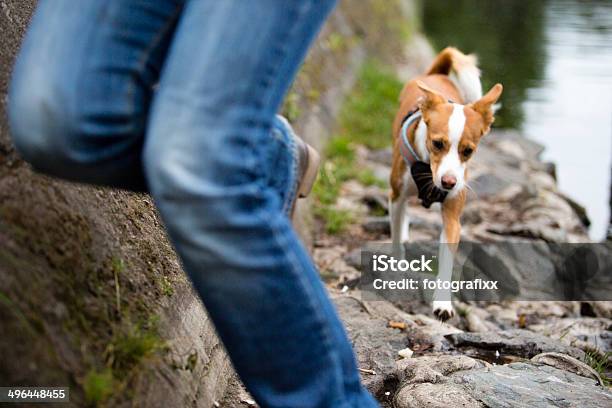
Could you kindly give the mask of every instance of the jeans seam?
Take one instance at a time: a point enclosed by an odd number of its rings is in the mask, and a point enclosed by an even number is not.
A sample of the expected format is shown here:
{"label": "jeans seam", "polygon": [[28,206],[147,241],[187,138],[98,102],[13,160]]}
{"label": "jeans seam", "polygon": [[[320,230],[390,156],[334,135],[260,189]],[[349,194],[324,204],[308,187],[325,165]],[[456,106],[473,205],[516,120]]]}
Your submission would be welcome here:
{"label": "jeans seam", "polygon": [[282,210],[285,214],[290,215],[291,208],[293,207],[293,202],[296,198],[297,190],[299,182],[298,178],[299,162],[299,152],[297,146],[295,133],[287,119],[279,115],[277,115],[282,124],[281,126],[274,126],[283,134],[287,132],[288,143],[285,143],[282,139],[281,141],[290,151],[293,160],[291,162],[289,190],[288,191],[284,201]]}
{"label": "jeans seam", "polygon": [[[137,65],[137,70],[139,73],[143,73],[147,62],[152,52],[159,44],[164,35],[169,29],[177,20],[182,10],[183,6],[182,4],[177,4],[176,8],[172,14],[165,23],[159,30],[148,46],[144,51],[143,49],[142,55]],[[130,84],[129,96],[131,97],[132,101],[132,111],[135,104],[134,93],[135,81],[131,81]]]}
{"label": "jeans seam", "polygon": [[291,149],[294,160],[292,160],[292,169],[291,188],[289,192],[285,201],[284,208],[284,212],[288,214],[293,206],[293,202],[297,199],[297,191],[300,180],[298,180],[299,174],[299,153],[296,142],[292,138]]}

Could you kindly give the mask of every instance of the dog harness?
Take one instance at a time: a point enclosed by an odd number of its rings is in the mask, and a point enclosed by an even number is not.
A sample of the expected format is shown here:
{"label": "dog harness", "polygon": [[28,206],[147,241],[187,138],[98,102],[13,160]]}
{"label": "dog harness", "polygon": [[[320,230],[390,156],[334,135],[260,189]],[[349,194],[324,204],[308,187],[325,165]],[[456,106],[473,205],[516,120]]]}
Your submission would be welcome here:
{"label": "dog harness", "polygon": [[429,208],[434,202],[443,202],[448,193],[434,185],[433,180],[433,176],[430,165],[421,160],[408,139],[408,130],[410,126],[420,120],[422,116],[421,112],[418,108],[409,112],[404,119],[400,131],[400,141],[399,148],[403,158],[410,170],[418,190],[418,197],[425,208]]}

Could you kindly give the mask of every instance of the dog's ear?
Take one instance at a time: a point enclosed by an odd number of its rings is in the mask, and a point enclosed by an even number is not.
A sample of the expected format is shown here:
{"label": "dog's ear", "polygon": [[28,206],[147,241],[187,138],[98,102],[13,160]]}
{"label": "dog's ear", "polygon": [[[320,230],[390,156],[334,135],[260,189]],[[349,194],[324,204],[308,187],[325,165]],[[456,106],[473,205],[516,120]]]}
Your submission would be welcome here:
{"label": "dog's ear", "polygon": [[421,111],[425,113],[430,110],[434,108],[438,105],[446,102],[446,99],[440,94],[434,90],[429,87],[421,81],[417,81],[416,83],[419,89],[424,92],[425,96],[419,103],[419,107]]}
{"label": "dog's ear", "polygon": [[484,121],[485,125],[484,134],[488,131],[491,125],[494,121],[494,105],[498,100],[501,95],[503,90],[503,86],[497,82],[482,98],[468,106],[481,115]]}

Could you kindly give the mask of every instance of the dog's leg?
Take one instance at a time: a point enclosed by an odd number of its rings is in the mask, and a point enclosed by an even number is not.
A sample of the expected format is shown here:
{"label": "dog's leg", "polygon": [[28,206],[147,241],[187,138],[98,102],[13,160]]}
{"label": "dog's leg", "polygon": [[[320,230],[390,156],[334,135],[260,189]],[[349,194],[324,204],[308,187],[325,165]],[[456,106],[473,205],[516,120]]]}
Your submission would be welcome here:
{"label": "dog's leg", "polygon": [[392,244],[393,256],[397,258],[403,258],[405,253],[403,243],[409,239],[409,220],[406,211],[406,203],[410,187],[412,181],[408,175],[408,171],[399,152],[397,146],[393,153],[393,160],[390,178],[390,182],[391,190],[389,200],[389,216]]}
{"label": "dog's leg", "polygon": [[[443,282],[447,281],[451,281],[453,265],[454,251],[449,243],[445,232],[443,231],[440,237],[440,243],[438,255],[438,273],[436,280]],[[433,314],[441,320],[446,321],[454,316],[454,310],[451,299],[451,290],[439,288],[434,291],[432,304]]]}
{"label": "dog's leg", "polygon": [[403,258],[404,254],[404,248],[403,243],[409,239],[409,220],[405,206],[407,198],[407,194],[405,190],[402,190],[398,196],[394,199],[392,195],[389,200],[390,223],[392,242],[393,257]]}
{"label": "dog's leg", "polygon": [[[461,226],[460,223],[460,218],[465,202],[465,193],[461,192],[456,196],[451,198],[447,198],[442,205],[442,211],[443,227],[440,239],[440,243],[438,259],[438,274],[436,279],[442,282],[452,281],[453,260],[459,243]],[[438,289],[434,291],[432,308],[434,315],[444,321],[454,316],[454,309],[452,305],[450,289]]]}

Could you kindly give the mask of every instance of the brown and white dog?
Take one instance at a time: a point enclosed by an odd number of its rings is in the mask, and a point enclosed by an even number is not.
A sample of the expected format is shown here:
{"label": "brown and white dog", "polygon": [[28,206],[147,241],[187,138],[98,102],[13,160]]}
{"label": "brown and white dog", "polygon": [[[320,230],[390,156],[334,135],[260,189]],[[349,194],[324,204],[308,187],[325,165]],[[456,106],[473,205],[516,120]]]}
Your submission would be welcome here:
{"label": "brown and white dog", "polygon": [[[445,49],[437,56],[426,74],[413,79],[406,83],[400,95],[400,107],[393,123],[393,160],[391,176],[390,213],[391,231],[394,255],[404,256],[403,243],[409,239],[409,220],[405,210],[405,202],[410,195],[425,194],[435,190],[442,196],[441,209],[443,226],[440,238],[440,246],[438,258],[438,279],[449,282],[452,277],[453,258],[460,240],[460,218],[466,199],[467,164],[476,151],[480,139],[489,131],[494,119],[494,106],[502,92],[502,84],[496,84],[483,97],[479,70],[474,56],[464,54],[454,48],[450,47]],[[454,315],[450,291],[436,290],[433,295],[433,313],[442,320],[446,320]],[[418,180],[420,175],[414,171],[414,161],[428,172],[429,180],[425,186]]]}

